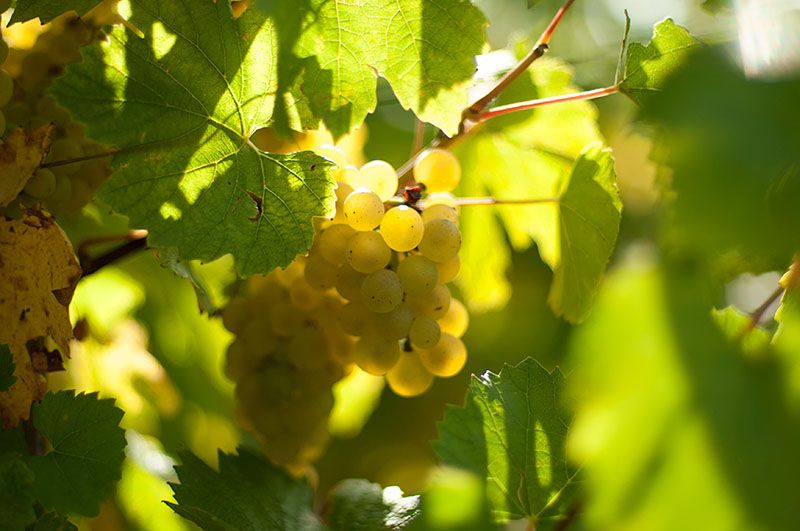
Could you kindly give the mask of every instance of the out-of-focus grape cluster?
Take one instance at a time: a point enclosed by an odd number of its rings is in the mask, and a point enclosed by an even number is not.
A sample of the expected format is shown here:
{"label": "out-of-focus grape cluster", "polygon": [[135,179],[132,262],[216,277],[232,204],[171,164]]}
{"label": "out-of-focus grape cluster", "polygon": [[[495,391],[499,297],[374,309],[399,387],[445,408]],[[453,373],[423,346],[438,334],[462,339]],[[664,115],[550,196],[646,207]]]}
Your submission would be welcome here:
{"label": "out-of-focus grape cluster", "polygon": [[[455,202],[449,192],[458,184],[461,169],[455,156],[444,150],[430,150],[418,158],[414,171],[417,179],[424,186],[397,197],[398,175],[386,161],[371,161],[359,168],[349,164],[345,153],[332,146],[321,146],[315,151],[333,161],[338,182],[335,218],[317,220],[314,243],[307,256],[297,258],[288,268],[248,280],[246,293],[233,299],[223,312],[223,321],[236,336],[227,353],[226,372],[237,384],[241,421],[261,438],[267,455],[275,462],[297,472],[323,452],[328,435],[326,425],[333,402],[331,388],[354,364],[372,375],[384,375],[391,389],[400,396],[417,396],[427,391],[436,377],[450,377],[461,371],[468,356],[461,339],[468,326],[468,315],[463,303],[453,298],[446,284],[458,276],[461,239]],[[424,210],[417,205],[426,190]],[[266,145],[270,140],[266,132],[259,142]]]}
{"label": "out-of-focus grape cluster", "polygon": [[111,173],[111,157],[91,158],[109,151],[107,147],[92,141],[86,137],[86,125],[73,120],[69,112],[57,104],[47,91],[55,78],[63,73],[65,66],[80,60],[80,48],[105,37],[101,27],[121,20],[116,13],[117,0],[106,0],[82,18],[69,12],[38,28],[37,20],[4,29],[4,36],[10,37],[0,45],[0,138],[16,127],[28,130],[51,123],[55,125],[55,136],[46,159],[47,164],[87,158],[83,161],[41,168],[30,178],[17,200],[17,205],[30,206],[39,203],[56,212],[79,210],[91,200],[95,192]]}

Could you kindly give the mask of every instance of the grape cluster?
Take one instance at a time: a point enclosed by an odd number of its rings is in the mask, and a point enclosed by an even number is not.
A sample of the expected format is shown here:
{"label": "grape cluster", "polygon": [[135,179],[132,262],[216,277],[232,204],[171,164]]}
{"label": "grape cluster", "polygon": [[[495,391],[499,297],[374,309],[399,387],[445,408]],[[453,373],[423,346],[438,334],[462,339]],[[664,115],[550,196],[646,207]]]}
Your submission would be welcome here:
{"label": "grape cluster", "polygon": [[400,202],[393,199],[399,183],[395,170],[385,161],[372,161],[359,168],[348,165],[343,154],[332,147],[322,147],[317,152],[337,163],[338,184],[336,217],[319,224],[315,241],[308,255],[306,269],[314,272],[308,282],[319,291],[334,289],[345,302],[338,315],[339,324],[346,333],[357,338],[352,355],[359,367],[370,374],[384,375],[394,392],[402,396],[414,396],[424,393],[431,385],[435,376],[450,377],[459,372],[466,362],[467,352],[460,338],[467,329],[468,315],[462,303],[452,298],[446,284],[455,278],[460,269],[459,252],[461,244],[457,210],[450,193],[460,181],[460,165],[451,152],[435,149],[426,151],[415,161],[414,176],[427,189],[426,208],[420,212],[413,201]]}
{"label": "grape cluster", "polygon": [[225,367],[226,375],[236,383],[236,394],[239,404],[238,415],[241,425],[257,434],[263,445],[265,453],[271,460],[298,474],[322,453],[328,440],[327,421],[333,404],[332,385],[344,376],[350,361],[352,339],[342,332],[335,319],[342,306],[340,298],[332,293],[323,293],[312,287],[307,279],[310,272],[304,259],[299,258],[284,270],[276,271],[264,277],[252,277],[247,284],[247,292],[232,299],[222,313],[223,324],[237,336],[228,348]]}
{"label": "grape cluster", "polygon": [[69,14],[60,16],[44,27],[32,47],[25,49],[8,48],[4,40],[0,48],[0,58],[4,59],[0,77],[0,107],[4,107],[0,125],[0,137],[7,130],[18,127],[30,129],[53,123],[56,127],[56,134],[46,160],[50,163],[87,158],[83,161],[39,169],[28,182],[17,201],[24,206],[42,202],[55,211],[78,210],[91,201],[95,191],[111,173],[111,157],[91,158],[108,151],[108,148],[86,138],[86,125],[72,120],[68,111],[59,105],[46,92],[54,79],[63,73],[65,66],[80,60],[80,47],[104,37],[100,26],[119,20],[114,12],[116,1],[107,0],[82,18]]}

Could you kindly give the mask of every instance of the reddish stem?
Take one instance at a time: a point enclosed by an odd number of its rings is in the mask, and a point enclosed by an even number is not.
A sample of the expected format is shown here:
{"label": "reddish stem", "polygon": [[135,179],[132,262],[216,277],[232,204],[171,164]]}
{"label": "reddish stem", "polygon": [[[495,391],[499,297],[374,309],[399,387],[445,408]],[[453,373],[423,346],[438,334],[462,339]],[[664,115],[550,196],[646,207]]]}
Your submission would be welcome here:
{"label": "reddish stem", "polygon": [[607,96],[619,92],[619,88],[616,84],[612,86],[573,94],[562,95],[499,106],[483,112],[478,115],[477,120],[481,122],[500,116],[516,112],[528,110],[544,106],[575,101],[589,100]]}

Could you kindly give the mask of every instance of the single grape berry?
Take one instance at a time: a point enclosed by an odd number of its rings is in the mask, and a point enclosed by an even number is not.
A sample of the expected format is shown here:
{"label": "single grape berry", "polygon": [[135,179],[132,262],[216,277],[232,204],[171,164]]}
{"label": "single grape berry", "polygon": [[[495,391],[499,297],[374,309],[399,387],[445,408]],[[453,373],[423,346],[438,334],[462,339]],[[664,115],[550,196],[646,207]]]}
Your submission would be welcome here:
{"label": "single grape berry", "polygon": [[373,229],[380,224],[384,215],[384,208],[383,203],[379,196],[370,190],[362,188],[358,188],[345,199],[343,207],[345,218],[348,224],[353,228],[360,231],[368,231]]}
{"label": "single grape berry", "polygon": [[411,250],[418,246],[423,237],[424,226],[420,214],[415,210],[405,205],[401,205],[389,210],[382,219],[380,226],[380,232],[387,245],[394,251],[402,252],[406,252]]}
{"label": "single grape berry", "polygon": [[446,150],[433,148],[425,151],[418,156],[414,164],[414,173],[415,179],[419,182],[424,183],[430,192],[450,192],[454,190],[460,182],[461,174],[461,168],[458,159],[450,152]]}

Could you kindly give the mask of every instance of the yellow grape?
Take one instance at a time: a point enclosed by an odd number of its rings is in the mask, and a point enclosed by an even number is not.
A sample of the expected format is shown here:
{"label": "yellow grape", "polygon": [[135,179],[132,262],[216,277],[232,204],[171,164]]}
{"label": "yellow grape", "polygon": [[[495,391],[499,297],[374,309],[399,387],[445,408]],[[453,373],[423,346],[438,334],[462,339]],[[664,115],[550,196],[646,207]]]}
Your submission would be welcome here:
{"label": "yellow grape", "polygon": [[460,271],[461,262],[459,256],[456,256],[445,262],[436,263],[439,277],[438,278],[439,282],[443,284],[450,282],[456,278]]}
{"label": "yellow grape", "polygon": [[446,314],[438,321],[441,332],[446,333],[458,338],[462,337],[468,328],[469,320],[469,314],[462,302],[456,299],[451,299],[450,306]]}
{"label": "yellow grape", "polygon": [[397,362],[400,357],[400,350],[398,341],[385,338],[379,336],[369,335],[359,339],[354,346],[353,355],[355,361],[358,366],[367,373],[379,376],[386,374]]}
{"label": "yellow grape", "polygon": [[424,235],[422,240],[419,245],[420,252],[427,258],[435,262],[445,262],[458,255],[461,245],[461,235],[457,225],[445,219],[435,219],[425,223],[424,229]]}
{"label": "yellow grape", "polygon": [[402,352],[398,361],[395,365],[386,375],[386,380],[393,392],[402,397],[411,397],[418,396],[426,392],[430,388],[433,383],[434,377],[425,367],[420,360],[419,353],[415,350],[406,352]]}
{"label": "yellow grape", "polygon": [[39,168],[25,185],[24,190],[26,193],[37,199],[44,199],[52,195],[56,187],[56,177],[53,172],[45,168]]}
{"label": "yellow grape", "polygon": [[441,335],[440,327],[437,321],[425,316],[418,316],[413,320],[409,333],[409,339],[412,345],[422,349],[427,348],[431,348],[439,342]]}
{"label": "yellow grape", "polygon": [[466,364],[467,354],[466,348],[461,340],[449,334],[442,334],[439,342],[433,347],[429,349],[420,350],[420,359],[427,370],[432,374],[439,377],[451,377],[458,373]]}
{"label": "yellow grape", "polygon": [[444,204],[435,204],[424,209],[421,214],[422,218],[425,223],[435,219],[445,219],[457,225],[458,225],[458,213],[455,207]]}
{"label": "yellow grape", "polygon": [[361,292],[361,286],[366,275],[355,270],[348,264],[344,264],[339,269],[337,273],[337,278],[335,287],[340,296],[349,301],[360,300]]}
{"label": "yellow grape", "polygon": [[315,328],[310,326],[304,326],[299,332],[290,339],[287,347],[288,359],[291,364],[301,370],[306,371],[310,371],[323,368],[328,363],[328,348],[323,334]]}
{"label": "yellow grape", "polygon": [[388,313],[398,306],[403,301],[403,291],[396,273],[389,270],[384,269],[370,274],[365,279],[361,286],[362,301],[367,308],[372,311],[378,313]]}
{"label": "yellow grape", "polygon": [[456,188],[460,181],[461,177],[461,168],[458,160],[450,151],[435,148],[426,150],[418,156],[414,164],[414,176],[417,181],[423,183],[430,192],[450,192]]}
{"label": "yellow grape", "polygon": [[289,298],[292,304],[298,309],[302,311],[309,311],[319,306],[322,302],[323,297],[321,292],[313,287],[303,277],[298,277],[292,284],[289,289]]}
{"label": "yellow grape", "polygon": [[452,194],[445,192],[429,193],[425,199],[425,205],[427,209],[434,205],[444,205],[456,208],[456,203],[455,198]]}
{"label": "yellow grape", "polygon": [[373,160],[362,166],[355,180],[354,186],[367,188],[373,191],[384,201],[386,201],[395,195],[398,187],[398,178],[395,169],[387,162],[380,160]]}
{"label": "yellow grape", "polygon": [[378,195],[368,189],[358,188],[346,198],[343,205],[345,218],[350,226],[355,229],[361,231],[368,231],[373,229],[378,226],[381,222],[385,212],[383,202]]}
{"label": "yellow grape", "polygon": [[342,307],[337,316],[340,324],[345,333],[355,336],[361,336],[366,332],[372,312],[363,304],[359,301],[350,301]]}
{"label": "yellow grape", "polygon": [[432,319],[437,320],[444,316],[449,308],[451,300],[451,296],[447,287],[441,284],[437,284],[433,290],[428,294],[421,297],[407,297],[408,301],[417,314],[425,315]]}
{"label": "yellow grape", "polygon": [[386,244],[379,233],[372,231],[359,231],[350,239],[346,247],[345,255],[348,264],[354,269],[359,272],[367,274],[383,269],[389,263],[392,254],[390,249]]}
{"label": "yellow grape", "polygon": [[389,210],[384,216],[380,224],[380,232],[387,245],[394,251],[402,252],[406,252],[411,250],[418,246],[423,237],[424,225],[421,217],[417,211],[405,205],[401,205]]}
{"label": "yellow grape", "polygon": [[323,291],[334,287],[336,283],[338,268],[326,260],[319,254],[312,252],[306,261],[304,272],[304,276],[309,285],[318,290]]}
{"label": "yellow grape", "polygon": [[339,266],[343,264],[346,258],[345,252],[349,240],[356,232],[353,228],[345,224],[332,224],[318,236],[318,249],[323,258],[332,264]]}
{"label": "yellow grape", "polygon": [[425,257],[418,255],[411,255],[400,262],[397,268],[397,273],[404,291],[411,296],[422,296],[431,292],[437,284],[438,278],[438,271],[435,263]]}
{"label": "yellow grape", "polygon": [[337,147],[329,144],[325,144],[314,148],[315,153],[331,161],[339,168],[343,168],[347,166],[349,162],[348,157],[344,151]]}
{"label": "yellow grape", "polygon": [[387,313],[382,314],[372,313],[371,318],[372,327],[377,334],[389,339],[399,340],[408,336],[414,317],[411,307],[407,304],[401,303],[397,308]]}

